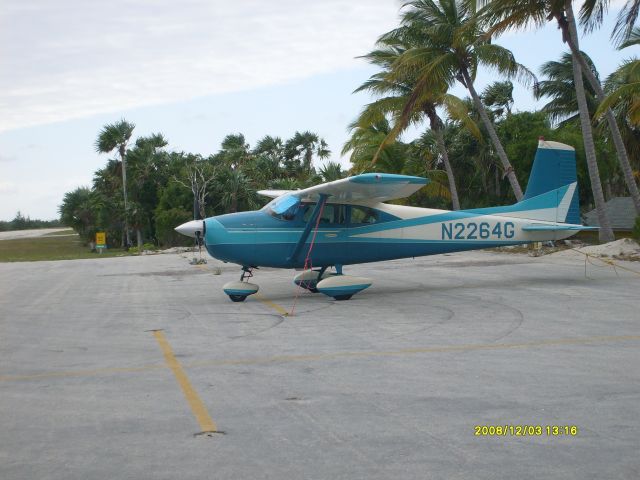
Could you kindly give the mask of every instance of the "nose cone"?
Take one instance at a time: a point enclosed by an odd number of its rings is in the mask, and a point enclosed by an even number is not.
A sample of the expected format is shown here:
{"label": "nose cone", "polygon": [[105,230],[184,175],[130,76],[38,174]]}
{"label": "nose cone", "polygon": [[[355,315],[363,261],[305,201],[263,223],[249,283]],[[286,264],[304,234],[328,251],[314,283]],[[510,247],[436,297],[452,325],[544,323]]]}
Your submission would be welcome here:
{"label": "nose cone", "polygon": [[175,228],[174,230],[183,235],[195,238],[197,232],[204,236],[205,230],[205,225],[203,220],[194,220],[185,223]]}

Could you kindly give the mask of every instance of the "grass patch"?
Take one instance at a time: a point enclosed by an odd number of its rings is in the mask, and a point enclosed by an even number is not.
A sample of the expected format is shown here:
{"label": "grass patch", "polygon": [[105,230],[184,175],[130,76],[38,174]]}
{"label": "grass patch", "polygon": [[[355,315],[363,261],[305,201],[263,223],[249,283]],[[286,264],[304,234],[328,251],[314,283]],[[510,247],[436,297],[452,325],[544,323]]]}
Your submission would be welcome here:
{"label": "grass patch", "polygon": [[120,249],[109,249],[101,254],[90,252],[88,246],[83,245],[80,239],[77,235],[71,236],[60,236],[64,233],[60,232],[57,236],[55,235],[32,238],[5,240],[0,241],[0,262],[42,261],[55,260],[85,259],[106,258],[127,255],[127,252]]}

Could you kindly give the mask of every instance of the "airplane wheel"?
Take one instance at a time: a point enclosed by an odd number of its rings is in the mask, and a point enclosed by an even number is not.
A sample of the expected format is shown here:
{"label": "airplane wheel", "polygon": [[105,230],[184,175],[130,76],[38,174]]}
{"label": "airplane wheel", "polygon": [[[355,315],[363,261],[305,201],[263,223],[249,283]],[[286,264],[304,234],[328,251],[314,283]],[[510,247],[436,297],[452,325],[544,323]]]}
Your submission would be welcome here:
{"label": "airplane wheel", "polygon": [[318,290],[315,286],[311,286],[311,284],[303,282],[302,281],[299,285],[300,287],[309,291],[313,293],[317,293],[319,292]]}
{"label": "airplane wheel", "polygon": [[238,295],[229,295],[229,298],[234,302],[243,302],[247,297],[248,296]]}
{"label": "airplane wheel", "polygon": [[352,295],[353,294],[348,294],[350,295],[339,295],[334,297],[334,299],[338,301],[342,301],[351,299]]}

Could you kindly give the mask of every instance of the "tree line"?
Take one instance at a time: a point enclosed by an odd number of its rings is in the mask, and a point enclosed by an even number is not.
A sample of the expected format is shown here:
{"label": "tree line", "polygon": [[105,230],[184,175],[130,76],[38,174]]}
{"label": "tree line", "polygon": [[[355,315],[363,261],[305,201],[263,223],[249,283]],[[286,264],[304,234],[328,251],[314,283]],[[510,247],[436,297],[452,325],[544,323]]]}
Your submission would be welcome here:
{"label": "tree line", "polygon": [[[172,228],[189,219],[254,208],[265,202],[254,193],[260,188],[293,189],[368,171],[380,171],[431,177],[431,184],[406,202],[419,206],[460,209],[520,201],[540,137],[575,146],[582,206],[597,208],[602,242],[614,239],[603,202],[609,197],[630,195],[640,215],[640,196],[637,185],[640,157],[640,60],[632,56],[603,82],[590,56],[579,48],[579,29],[587,33],[601,26],[609,2],[602,0],[588,0],[574,13],[572,0],[525,2],[506,0],[413,0],[402,6],[399,26],[381,35],[372,51],[363,56],[379,70],[355,90],[370,92],[374,98],[349,126],[350,136],[342,150],[353,166],[346,172],[335,162],[320,163],[331,155],[326,142],[313,132],[298,132],[288,140],[265,135],[252,149],[241,133],[226,136],[216,154],[206,157],[192,153],[167,151],[167,141],[160,133],[131,141],[135,126],[125,120],[105,126],[96,139],[96,151],[116,155],[94,174],[93,186],[67,193],[60,208],[61,219],[88,240],[98,230],[106,230],[113,245],[129,245],[151,240],[162,246],[183,242]],[[553,22],[561,32],[557,41],[568,49],[557,58],[547,60],[537,74],[515,60],[513,53],[494,42],[504,32]],[[611,40],[621,50],[640,43],[640,30],[635,26],[640,2],[629,0],[620,12]],[[516,111],[513,99],[513,79],[530,87],[533,95],[547,103],[538,111]],[[480,69],[487,69],[504,78],[479,91],[474,81]],[[415,139],[405,142],[402,136],[412,124],[424,132]],[[459,84],[470,94],[465,98],[455,97],[449,90]]]}
{"label": "tree line", "polygon": [[62,226],[61,220],[46,220],[32,219],[28,216],[23,215],[19,210],[11,221],[0,221],[0,231],[10,231],[28,229],[53,228]]}
{"label": "tree line", "polygon": [[264,136],[252,148],[242,134],[230,134],[225,137],[218,152],[207,157],[193,153],[168,151],[168,140],[160,133],[139,137],[132,142],[135,125],[123,119],[105,126],[99,133],[95,143],[96,152],[116,154],[104,167],[95,172],[92,187],[81,187],[65,194],[60,210],[62,223],[75,229],[86,242],[93,240],[97,231],[107,231],[108,245],[117,247],[130,246],[135,242],[138,247],[150,241],[160,246],[187,244],[189,240],[173,231],[176,226],[190,219],[257,208],[266,202],[255,193],[261,188],[294,189],[340,178],[346,174],[338,163],[329,162],[317,171],[313,165],[331,155],[327,144],[318,134],[308,131],[295,133],[290,139],[284,140],[276,136]]}

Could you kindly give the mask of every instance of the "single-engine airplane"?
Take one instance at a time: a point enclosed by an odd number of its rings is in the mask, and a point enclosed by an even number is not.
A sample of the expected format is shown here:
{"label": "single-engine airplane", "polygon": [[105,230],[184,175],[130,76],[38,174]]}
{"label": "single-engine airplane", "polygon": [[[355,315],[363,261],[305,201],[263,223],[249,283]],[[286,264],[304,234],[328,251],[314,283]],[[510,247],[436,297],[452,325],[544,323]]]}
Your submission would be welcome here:
{"label": "single-engine airplane", "polygon": [[268,190],[257,192],[274,199],[260,210],[228,214],[187,222],[177,227],[175,231],[202,240],[210,255],[222,261],[236,263],[242,267],[240,280],[225,284],[223,289],[233,302],[240,302],[258,291],[258,285],[248,282],[254,268],[269,267],[304,270],[294,277],[294,283],[313,292],[320,292],[338,300],[347,300],[373,283],[371,279],[343,274],[343,267],[347,265],[543,241],[565,239],[579,231],[594,228],[580,225],[575,150],[570,146],[540,139],[524,198],[514,205],[455,211],[421,208],[383,203],[389,200],[407,197],[428,183],[427,178],[381,173],[366,173],[296,191]]}

